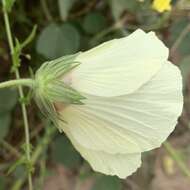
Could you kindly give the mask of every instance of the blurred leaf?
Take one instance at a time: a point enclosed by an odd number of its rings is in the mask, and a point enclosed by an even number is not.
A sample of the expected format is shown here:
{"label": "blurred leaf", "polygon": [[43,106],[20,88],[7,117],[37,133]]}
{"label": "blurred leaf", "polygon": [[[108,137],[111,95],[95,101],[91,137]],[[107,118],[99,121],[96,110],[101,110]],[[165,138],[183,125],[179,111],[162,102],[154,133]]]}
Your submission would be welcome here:
{"label": "blurred leaf", "polygon": [[100,178],[98,178],[93,187],[92,190],[121,190],[122,188],[122,184],[120,179],[116,177],[108,176],[103,176]]}
{"label": "blurred leaf", "polygon": [[5,177],[1,176],[0,177],[0,190],[5,190],[5,181],[6,181]]}
{"label": "blurred leaf", "polygon": [[103,30],[106,26],[106,21],[105,17],[101,14],[97,12],[95,12],[87,14],[85,18],[84,17],[84,21],[83,26],[85,31],[90,34],[95,34]]}
{"label": "blurred leaf", "polygon": [[80,44],[80,36],[78,32],[75,27],[70,24],[66,24],[58,25],[54,23],[51,24],[44,28],[39,37],[37,42],[37,46],[36,48],[38,53],[42,54],[45,57],[49,59],[54,59],[63,56],[63,55],[72,54],[78,51]]}
{"label": "blurred leaf", "polygon": [[64,136],[59,136],[55,141],[53,145],[53,147],[52,156],[54,161],[57,162],[61,163],[67,167],[72,168],[77,167],[80,163],[81,162],[81,158],[79,154],[74,148],[68,139]]}
{"label": "blurred leaf", "polygon": [[13,109],[17,102],[17,96],[18,98],[17,91],[14,89],[0,89],[0,114],[11,111]]}
{"label": "blurred leaf", "polygon": [[126,10],[128,10],[128,11],[133,13],[137,10],[138,2],[139,1],[129,0],[110,0],[110,2],[109,0],[113,16],[116,20],[118,20],[122,13]]}
{"label": "blurred leaf", "polygon": [[15,169],[13,173],[13,175],[14,175],[16,179],[22,178],[27,175],[26,167],[23,165],[17,165],[17,167],[15,167]]}
{"label": "blurred leaf", "polygon": [[16,1],[17,0],[5,0],[6,4],[6,7],[5,7],[8,12],[10,12],[13,6]]}
{"label": "blurred leaf", "polygon": [[58,0],[59,7],[60,15],[63,21],[65,21],[67,18],[69,12],[72,7],[73,3],[74,5],[75,0]]}
{"label": "blurred leaf", "polygon": [[180,61],[179,67],[181,71],[183,79],[184,85],[187,81],[190,73],[190,56],[187,56],[183,59],[182,59],[181,63]]}
{"label": "blurred leaf", "polygon": [[[179,19],[175,21],[172,25],[170,29],[170,43],[173,44],[174,44],[174,43],[178,38],[182,32],[187,26],[189,24],[189,20],[187,18],[184,18],[180,19],[179,21]],[[180,44],[178,48],[179,51],[182,56],[189,54],[190,54],[190,31],[183,39]]]}
{"label": "blurred leaf", "polygon": [[11,119],[10,114],[1,114],[0,117],[0,132],[1,130],[0,135],[0,140],[1,140],[6,137],[6,136],[8,133],[11,121]]}
{"label": "blurred leaf", "polygon": [[142,9],[142,10],[137,11],[136,15],[137,21],[138,21],[140,25],[144,25],[152,27],[150,26],[160,23],[162,19],[165,15],[160,15],[158,18],[158,15],[156,11],[149,10],[148,7],[146,10]]}

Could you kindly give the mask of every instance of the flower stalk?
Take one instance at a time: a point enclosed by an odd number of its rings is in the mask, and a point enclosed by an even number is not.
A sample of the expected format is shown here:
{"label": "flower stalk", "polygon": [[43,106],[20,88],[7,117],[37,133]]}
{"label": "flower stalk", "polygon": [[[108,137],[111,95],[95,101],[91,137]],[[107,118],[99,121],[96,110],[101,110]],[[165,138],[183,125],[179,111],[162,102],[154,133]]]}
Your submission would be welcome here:
{"label": "flower stalk", "polygon": [[5,88],[7,88],[17,86],[24,86],[31,87],[31,89],[34,85],[35,81],[32,79],[15,79],[17,80],[12,80],[0,83],[0,89]]}

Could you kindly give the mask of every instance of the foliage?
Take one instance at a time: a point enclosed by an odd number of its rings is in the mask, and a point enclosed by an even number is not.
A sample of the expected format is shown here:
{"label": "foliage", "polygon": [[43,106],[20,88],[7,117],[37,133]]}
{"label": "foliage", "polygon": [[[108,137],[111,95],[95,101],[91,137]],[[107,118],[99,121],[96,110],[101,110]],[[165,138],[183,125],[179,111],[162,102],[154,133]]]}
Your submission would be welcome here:
{"label": "foliage", "polygon": [[[54,59],[60,57],[64,55],[72,54],[78,51],[79,50],[80,40],[80,36],[76,28],[72,25],[68,23],[69,24],[64,24],[58,25],[54,23],[50,23],[46,28],[44,28],[39,37],[37,42],[37,46],[36,48],[38,53],[42,54],[45,58],[52,59]],[[50,43],[51,45],[51,46],[49,45]]]}
{"label": "foliage", "polygon": [[72,168],[77,168],[81,163],[81,158],[79,154],[74,148],[67,138],[63,136],[64,137],[60,136],[53,142],[53,147],[52,156],[53,160],[57,163],[60,163],[67,167]]}
{"label": "foliage", "polygon": [[0,136],[0,140],[4,139],[8,133],[11,122],[11,112],[15,105],[16,105],[17,101],[17,92],[15,90],[9,89],[1,89],[0,92],[0,125],[1,123],[0,128],[1,131]]}
{"label": "foliage", "polygon": [[103,176],[99,178],[98,178],[92,189],[93,190],[121,190],[122,188],[121,180],[120,180],[116,177]]}

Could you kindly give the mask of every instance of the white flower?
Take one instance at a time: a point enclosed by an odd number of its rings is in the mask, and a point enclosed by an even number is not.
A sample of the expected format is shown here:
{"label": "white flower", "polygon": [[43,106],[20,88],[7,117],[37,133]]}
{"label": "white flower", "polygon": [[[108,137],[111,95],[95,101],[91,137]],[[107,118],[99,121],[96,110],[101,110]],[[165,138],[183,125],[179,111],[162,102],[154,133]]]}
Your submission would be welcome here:
{"label": "white flower", "polygon": [[63,106],[59,105],[59,111],[62,119],[67,122],[59,122],[59,126],[68,136],[75,147],[90,164],[94,170],[110,175],[116,175],[121,178],[128,176],[134,172],[141,164],[141,153],[159,147],[174,129],[178,118],[182,111],[183,102],[182,89],[182,80],[180,70],[168,61],[168,49],[156,36],[153,32],[146,33],[141,30],[137,30],[127,37],[119,39],[112,40],[101,45],[86,52],[81,53],[75,57],[74,62],[80,62],[81,64],[71,70],[62,78],[62,82],[66,83],[87,99],[82,100],[84,105],[67,104],[67,106]]}

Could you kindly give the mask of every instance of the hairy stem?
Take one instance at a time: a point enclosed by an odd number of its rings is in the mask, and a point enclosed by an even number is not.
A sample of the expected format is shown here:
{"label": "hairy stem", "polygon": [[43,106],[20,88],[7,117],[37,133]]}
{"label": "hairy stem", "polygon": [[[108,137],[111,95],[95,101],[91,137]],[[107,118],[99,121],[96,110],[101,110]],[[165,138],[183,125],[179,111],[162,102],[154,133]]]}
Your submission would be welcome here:
{"label": "hairy stem", "polygon": [[[4,0],[2,0],[3,8],[4,9],[3,11],[4,19],[6,30],[9,46],[10,48],[13,65],[19,65],[19,59],[14,59],[15,52],[12,35],[11,32],[9,18],[6,8],[6,1]],[[31,162],[30,149],[29,127],[27,115],[26,106],[24,103],[21,103],[22,112],[24,123],[25,135],[26,151],[26,155],[28,163],[30,163]],[[28,176],[29,190],[33,190],[32,177],[31,172],[32,171],[28,170]],[[18,88],[20,98],[23,99],[24,97],[23,89],[20,85]],[[15,72],[16,79],[20,79],[20,76],[18,68],[17,69],[16,67]]]}
{"label": "hairy stem", "polygon": [[14,80],[10,80],[5,82],[0,83],[0,89],[3,88],[7,88],[17,86],[27,86],[32,88],[33,87],[35,82],[34,81],[33,79],[18,79]]}

